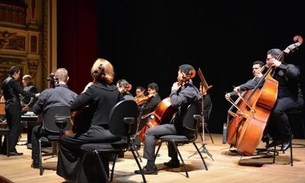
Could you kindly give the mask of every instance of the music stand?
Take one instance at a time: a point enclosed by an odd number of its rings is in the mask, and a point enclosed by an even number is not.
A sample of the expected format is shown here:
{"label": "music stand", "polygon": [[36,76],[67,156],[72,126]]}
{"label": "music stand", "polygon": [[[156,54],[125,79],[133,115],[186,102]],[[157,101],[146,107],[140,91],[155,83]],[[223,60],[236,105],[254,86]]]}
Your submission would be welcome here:
{"label": "music stand", "polygon": [[[202,145],[199,149],[199,150],[202,149],[201,152],[206,153],[214,162],[214,160],[211,153],[210,153],[206,147],[207,144],[206,143],[204,137],[205,136],[204,131],[205,126],[204,125],[204,97],[203,92],[199,93],[201,94],[201,115],[202,131]],[[200,86],[201,88],[201,92],[203,87],[208,91],[212,86],[213,85],[209,86],[208,85],[200,69],[199,67],[198,72],[198,74],[200,78],[201,82]],[[197,153],[196,151],[193,155],[189,156],[189,157],[193,156]]]}

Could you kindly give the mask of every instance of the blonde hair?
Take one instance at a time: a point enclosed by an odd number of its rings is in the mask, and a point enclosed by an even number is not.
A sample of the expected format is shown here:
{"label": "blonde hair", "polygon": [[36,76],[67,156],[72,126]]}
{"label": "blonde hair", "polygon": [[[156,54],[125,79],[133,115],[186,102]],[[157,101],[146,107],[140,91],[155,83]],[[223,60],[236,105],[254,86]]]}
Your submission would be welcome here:
{"label": "blonde hair", "polygon": [[91,74],[95,82],[101,82],[103,81],[109,84],[113,82],[114,78],[114,69],[112,64],[107,60],[102,58],[98,58],[94,63],[91,69]]}

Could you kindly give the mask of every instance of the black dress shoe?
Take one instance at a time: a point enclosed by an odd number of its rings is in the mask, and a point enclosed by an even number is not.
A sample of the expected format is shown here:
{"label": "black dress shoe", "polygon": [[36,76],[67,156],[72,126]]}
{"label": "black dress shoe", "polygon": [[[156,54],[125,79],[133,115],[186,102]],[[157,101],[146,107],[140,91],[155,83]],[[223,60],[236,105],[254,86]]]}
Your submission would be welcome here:
{"label": "black dress shoe", "polygon": [[[155,165],[152,169],[149,169],[145,166],[142,170],[144,174],[152,174],[157,175],[158,171]],[[134,173],[137,174],[141,174],[141,171],[139,170],[135,170]]]}
{"label": "black dress shoe", "polygon": [[[9,155],[12,156],[20,156],[24,154],[22,153],[14,152],[10,152]],[[2,154],[7,155],[7,153],[5,152]]]}
{"label": "black dress shoe", "polygon": [[164,165],[171,168],[179,168],[180,167],[180,163],[179,160],[171,160],[168,162],[164,162]]}
{"label": "black dress shoe", "polygon": [[35,169],[38,169],[39,168],[39,164],[36,162],[32,162],[31,167]]}
{"label": "black dress shoe", "polygon": [[290,141],[286,141],[282,144],[281,148],[281,151],[286,151],[291,145],[291,141],[289,140]]}
{"label": "black dress shoe", "polygon": [[292,145],[291,142],[292,138],[293,140],[293,135],[292,134],[288,136],[289,137],[285,139],[287,140],[284,140],[281,147],[281,151],[285,151]]}
{"label": "black dress shoe", "polygon": [[266,148],[274,147],[279,145],[283,144],[284,141],[282,140],[273,140],[270,144],[266,145]]}

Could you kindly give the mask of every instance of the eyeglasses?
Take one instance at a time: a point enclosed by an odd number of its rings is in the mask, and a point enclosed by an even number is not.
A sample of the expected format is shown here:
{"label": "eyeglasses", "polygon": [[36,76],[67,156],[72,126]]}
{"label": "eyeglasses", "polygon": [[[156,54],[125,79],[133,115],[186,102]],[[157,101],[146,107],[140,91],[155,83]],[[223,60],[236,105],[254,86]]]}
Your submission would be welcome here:
{"label": "eyeglasses", "polygon": [[275,57],[269,57],[271,58],[266,58],[266,61],[268,61],[273,58]]}

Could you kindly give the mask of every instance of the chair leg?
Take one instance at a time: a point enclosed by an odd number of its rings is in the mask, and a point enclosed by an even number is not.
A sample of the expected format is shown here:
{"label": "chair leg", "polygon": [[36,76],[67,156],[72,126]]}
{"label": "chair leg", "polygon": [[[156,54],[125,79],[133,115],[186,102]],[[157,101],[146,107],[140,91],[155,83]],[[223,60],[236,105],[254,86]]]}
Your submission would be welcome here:
{"label": "chair leg", "polygon": [[293,152],[292,147],[293,149],[292,144],[292,138],[290,141],[290,159],[291,163],[290,161],[291,166],[293,166]]}
{"label": "chair leg", "polygon": [[7,157],[11,156],[10,155],[10,140],[11,142],[10,138],[10,134],[9,133],[6,137],[7,151]]}
{"label": "chair leg", "polygon": [[118,154],[116,154],[118,153],[114,154],[114,158],[112,167],[111,171],[110,180],[111,183],[113,180],[114,170],[117,158],[118,158]]}
{"label": "chair leg", "polygon": [[[194,141],[193,144],[195,146],[196,150],[200,156],[203,163],[207,171],[208,169],[207,165],[198,147]],[[213,157],[212,160],[214,161]]]}
{"label": "chair leg", "polygon": [[131,149],[133,149],[136,153],[136,154],[139,159],[141,163],[142,161],[142,160],[141,156],[138,151],[137,149],[136,151],[136,147],[135,140],[134,139],[136,138],[132,138],[131,141]]}
{"label": "chair leg", "polygon": [[42,166],[42,149],[41,145],[42,147],[41,142],[42,144],[41,139],[38,140],[38,145],[39,159],[39,165],[40,175],[43,175],[44,170]]}
{"label": "chair leg", "polygon": [[51,153],[43,154],[46,155],[50,155],[52,156],[47,158],[43,159],[46,160],[56,157],[58,153],[58,143],[54,141],[52,141],[51,144],[52,148],[52,152]]}
{"label": "chair leg", "polygon": [[156,160],[156,158],[158,155],[158,153],[160,149],[163,142],[164,141],[161,141],[156,151],[154,160]]}
{"label": "chair leg", "polygon": [[100,165],[100,167],[102,171],[103,175],[105,179],[105,181],[106,183],[110,183],[108,175],[101,159],[97,150],[94,150],[93,152],[98,161]]}
{"label": "chair leg", "polygon": [[143,183],[147,183],[146,179],[141,166],[139,160],[136,155],[135,151],[133,150],[131,150],[131,151],[136,162],[141,173],[142,179],[143,179]]}
{"label": "chair leg", "polygon": [[188,177],[189,179],[189,176],[185,163],[181,154],[178,148],[176,143],[175,142],[171,142],[173,145],[176,151],[180,158],[180,159],[182,162],[187,179]]}

